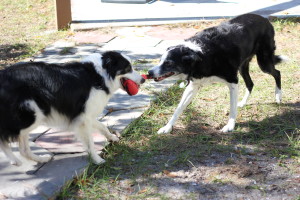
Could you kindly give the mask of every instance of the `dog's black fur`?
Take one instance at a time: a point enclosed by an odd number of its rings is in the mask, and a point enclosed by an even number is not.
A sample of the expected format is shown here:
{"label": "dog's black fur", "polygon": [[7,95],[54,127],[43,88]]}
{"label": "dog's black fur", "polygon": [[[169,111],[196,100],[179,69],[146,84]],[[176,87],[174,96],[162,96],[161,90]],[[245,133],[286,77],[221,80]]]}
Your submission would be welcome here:
{"label": "dog's black fur", "polygon": [[[82,63],[78,62],[63,64],[49,64],[41,62],[30,62],[17,64],[0,71],[0,139],[7,141],[14,140],[18,137],[20,130],[30,126],[35,120],[34,112],[23,104],[24,100],[30,99],[35,101],[45,116],[48,116],[51,108],[54,108],[67,117],[72,120],[85,110],[85,103],[89,95],[92,88],[103,90],[108,94],[110,93],[109,89],[105,84],[102,76],[96,73],[93,63]],[[117,73],[124,74],[131,71],[130,63],[126,59],[122,59],[120,54],[115,52],[107,52],[102,55],[103,63],[103,68],[107,70],[110,75],[114,79]]]}
{"label": "dog's black fur", "polygon": [[7,141],[18,138],[20,130],[30,126],[35,120],[34,112],[23,104],[24,100],[32,99],[36,102],[46,116],[49,115],[51,107],[55,108],[71,119],[73,119],[84,110],[84,105],[89,95],[89,92],[92,87],[98,88],[104,90],[109,93],[108,89],[105,85],[101,76],[96,73],[92,63],[73,63],[64,65],[52,64],[48,64],[40,62],[33,62],[31,63],[17,64],[0,71],[0,77],[1,83],[0,88],[0,139]]}
{"label": "dog's black fur", "polygon": [[[88,150],[92,152],[95,163],[99,163],[104,162],[96,154],[92,148],[90,131],[96,129],[101,132],[110,140],[118,141],[117,137],[110,134],[107,128],[96,121],[97,114],[101,114],[108,100],[117,89],[122,88],[122,83],[121,79],[133,77],[138,84],[142,83],[144,80],[138,73],[133,70],[129,59],[117,52],[110,51],[102,54],[97,54],[89,56],[86,61],[61,64],[49,64],[41,62],[32,62],[16,64],[0,71],[0,146],[6,155],[11,158],[13,164],[21,164],[19,160],[15,158],[9,149],[7,143],[14,141],[23,140],[22,147],[20,151],[22,155],[37,161],[42,160],[31,154],[27,144],[25,141],[28,136],[29,131],[39,122],[52,123],[67,129],[77,130],[80,138],[84,138],[84,143]],[[22,137],[21,134],[23,130],[26,130]]]}
{"label": "dog's black fur", "polygon": [[[249,63],[253,56],[257,56],[258,63],[263,72],[269,73],[275,78],[278,89],[281,89],[280,72],[274,68],[274,65],[280,62],[281,58],[274,55],[275,48],[274,33],[273,27],[268,20],[260,16],[252,14],[245,14],[235,18],[218,26],[206,29],[185,41],[194,43],[199,46],[202,50],[201,52],[197,51],[197,52],[184,45],[179,45],[168,49],[170,52],[166,61],[161,67],[162,71],[161,74],[165,74],[171,71],[178,73],[182,73],[188,75],[187,79],[200,79],[204,77],[217,76],[226,80],[227,82],[234,83],[238,82],[237,72],[239,71],[244,79],[248,90],[251,91],[254,86],[249,74]],[[153,75],[151,70],[148,75]]]}
{"label": "dog's black fur", "polygon": [[280,62],[283,58],[274,54],[276,48],[274,38],[274,29],[271,23],[266,19],[258,15],[252,14],[244,14],[214,27],[209,28],[197,33],[192,37],[188,39],[182,44],[168,48],[166,52],[162,57],[160,64],[148,71],[149,76],[154,78],[154,80],[159,81],[172,76],[176,77],[180,79],[185,79],[189,81],[204,80],[204,78],[217,77],[230,84],[238,84],[238,71],[245,81],[248,90],[250,94],[254,85],[249,74],[249,63],[255,54],[256,55],[259,66],[263,72],[270,74],[274,77],[277,86],[276,91],[279,93],[277,103],[281,97],[281,78],[280,71],[276,70],[274,65]]}

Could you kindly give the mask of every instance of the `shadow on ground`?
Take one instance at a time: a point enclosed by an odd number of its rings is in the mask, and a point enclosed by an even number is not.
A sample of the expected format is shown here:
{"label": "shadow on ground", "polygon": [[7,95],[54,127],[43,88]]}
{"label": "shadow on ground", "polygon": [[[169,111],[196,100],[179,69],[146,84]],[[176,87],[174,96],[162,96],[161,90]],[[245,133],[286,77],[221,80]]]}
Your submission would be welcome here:
{"label": "shadow on ground", "polygon": [[17,61],[16,60],[16,59],[23,55],[27,55],[29,52],[28,46],[25,44],[24,44],[4,45],[6,44],[2,45],[0,45],[0,68],[6,67],[8,64],[12,64]]}

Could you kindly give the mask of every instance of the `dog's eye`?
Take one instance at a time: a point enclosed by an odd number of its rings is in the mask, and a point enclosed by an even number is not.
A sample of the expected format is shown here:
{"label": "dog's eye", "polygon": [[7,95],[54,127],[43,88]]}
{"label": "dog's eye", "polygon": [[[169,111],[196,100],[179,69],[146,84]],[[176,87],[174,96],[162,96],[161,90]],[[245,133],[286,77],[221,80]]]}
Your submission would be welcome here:
{"label": "dog's eye", "polygon": [[126,72],[132,72],[132,68],[131,65],[128,65],[126,68]]}
{"label": "dog's eye", "polygon": [[172,64],[172,62],[168,60],[167,60],[163,63],[168,66]]}

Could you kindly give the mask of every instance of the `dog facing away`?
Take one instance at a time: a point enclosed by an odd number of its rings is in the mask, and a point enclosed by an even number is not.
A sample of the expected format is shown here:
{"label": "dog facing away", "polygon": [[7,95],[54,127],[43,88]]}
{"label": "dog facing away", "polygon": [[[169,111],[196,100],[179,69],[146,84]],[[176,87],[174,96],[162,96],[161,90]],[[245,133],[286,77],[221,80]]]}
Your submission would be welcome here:
{"label": "dog facing away", "polygon": [[[217,81],[226,83],[230,91],[230,111],[228,123],[222,128],[221,132],[226,132],[234,130],[238,106],[243,107],[246,103],[254,85],[249,74],[249,63],[253,56],[256,55],[259,67],[264,72],[273,76],[276,83],[275,94],[276,102],[280,104],[281,98],[281,78],[280,71],[276,70],[274,65],[282,61],[283,57],[274,55],[275,50],[274,29],[270,22],[266,19],[258,15],[252,14],[244,14],[221,24],[218,26],[209,28],[197,33],[182,44],[168,48],[162,56],[159,64],[148,71],[149,76],[156,81],[160,81],[171,76],[176,79],[187,80],[189,83],[184,92],[181,100],[174,114],[168,123],[158,131],[159,134],[171,132],[173,125],[183,111],[191,101],[201,87],[207,83]],[[238,103],[238,71],[244,79],[247,89],[246,93],[242,101]]]}
{"label": "dog facing away", "polygon": [[56,127],[72,131],[82,141],[83,145],[89,153],[94,163],[100,164],[106,161],[96,154],[92,137],[92,132],[97,132],[102,134],[110,141],[117,141],[120,139],[115,135],[111,134],[107,127],[95,119],[101,114],[107,103],[110,98],[117,89],[123,88],[122,83],[125,79],[130,79],[141,85],[145,80],[131,66],[129,58],[117,52],[111,51],[101,54],[93,54],[87,57],[81,62],[66,63],[61,65],[57,64],[48,64],[41,62],[33,62],[17,64],[0,71],[0,147],[10,160],[11,164],[18,165],[22,164],[20,160],[14,155],[9,146],[9,142],[18,140],[19,144],[20,155],[37,162],[46,162],[51,158],[38,156],[32,153],[29,146],[29,133],[39,125],[44,124],[50,127]]}

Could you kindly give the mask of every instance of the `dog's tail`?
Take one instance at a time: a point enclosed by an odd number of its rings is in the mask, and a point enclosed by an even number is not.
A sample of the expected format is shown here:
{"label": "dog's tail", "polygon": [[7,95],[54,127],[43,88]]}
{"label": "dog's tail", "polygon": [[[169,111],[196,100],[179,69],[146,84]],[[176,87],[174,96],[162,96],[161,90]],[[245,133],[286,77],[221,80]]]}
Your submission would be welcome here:
{"label": "dog's tail", "polygon": [[283,62],[286,62],[290,59],[286,56],[278,55],[275,55],[274,58],[274,63],[275,65]]}

